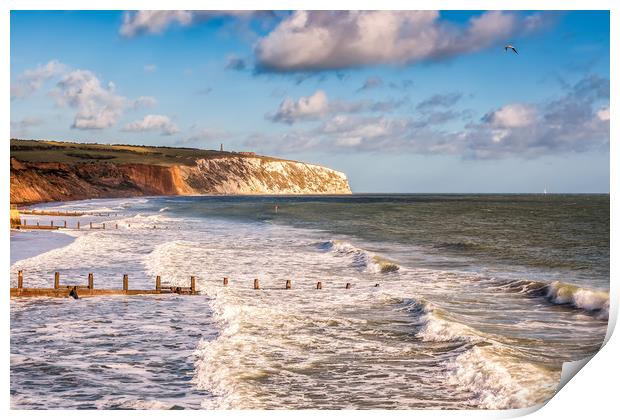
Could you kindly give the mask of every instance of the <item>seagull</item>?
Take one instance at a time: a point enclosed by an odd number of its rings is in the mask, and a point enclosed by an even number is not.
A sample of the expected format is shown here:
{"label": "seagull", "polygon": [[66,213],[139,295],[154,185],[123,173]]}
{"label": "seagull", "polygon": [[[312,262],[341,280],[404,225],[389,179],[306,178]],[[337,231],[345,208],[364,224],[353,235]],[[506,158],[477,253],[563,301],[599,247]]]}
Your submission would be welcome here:
{"label": "seagull", "polygon": [[504,46],[506,53],[510,48],[513,52],[514,50],[514,53],[518,55],[518,53],[515,47],[511,44],[507,44],[506,46],[505,44],[505,48]]}

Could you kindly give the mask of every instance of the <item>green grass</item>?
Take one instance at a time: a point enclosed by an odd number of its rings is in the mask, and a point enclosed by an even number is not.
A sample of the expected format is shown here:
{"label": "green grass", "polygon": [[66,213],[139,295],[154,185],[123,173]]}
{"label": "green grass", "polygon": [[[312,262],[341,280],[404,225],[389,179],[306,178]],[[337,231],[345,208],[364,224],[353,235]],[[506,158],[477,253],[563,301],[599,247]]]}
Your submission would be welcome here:
{"label": "green grass", "polygon": [[[71,164],[83,162],[110,162],[120,164],[147,164],[168,166],[169,165],[193,165],[196,159],[208,159],[226,157],[244,156],[237,153],[191,148],[142,146],[115,144],[80,143],[42,140],[30,140],[10,139],[10,151],[11,157],[24,162],[55,162]],[[262,159],[269,160],[282,160],[263,156],[256,156]]]}

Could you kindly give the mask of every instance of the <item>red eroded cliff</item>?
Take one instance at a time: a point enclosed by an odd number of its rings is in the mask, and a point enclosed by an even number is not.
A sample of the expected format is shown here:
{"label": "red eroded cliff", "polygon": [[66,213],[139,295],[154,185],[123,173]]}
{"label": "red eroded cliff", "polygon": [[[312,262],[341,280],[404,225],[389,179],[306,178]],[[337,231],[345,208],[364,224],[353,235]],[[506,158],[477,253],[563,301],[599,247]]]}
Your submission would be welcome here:
{"label": "red eroded cliff", "polygon": [[88,162],[74,164],[21,162],[11,158],[10,197],[11,203],[18,204],[23,204],[35,202],[75,200],[92,198],[115,197],[123,197],[147,195],[174,195],[191,193],[179,175],[179,168],[174,166],[168,166],[133,164],[124,164],[120,165],[112,163]]}

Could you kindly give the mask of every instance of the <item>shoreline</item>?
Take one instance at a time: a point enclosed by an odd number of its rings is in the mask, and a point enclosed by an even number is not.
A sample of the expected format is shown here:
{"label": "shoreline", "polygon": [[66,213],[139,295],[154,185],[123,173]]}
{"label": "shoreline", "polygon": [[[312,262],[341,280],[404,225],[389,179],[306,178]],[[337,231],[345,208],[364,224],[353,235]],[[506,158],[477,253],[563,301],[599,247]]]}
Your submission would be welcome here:
{"label": "shoreline", "polygon": [[10,235],[10,267],[19,262],[69,245],[75,241],[76,237],[57,231],[29,231],[11,230]]}

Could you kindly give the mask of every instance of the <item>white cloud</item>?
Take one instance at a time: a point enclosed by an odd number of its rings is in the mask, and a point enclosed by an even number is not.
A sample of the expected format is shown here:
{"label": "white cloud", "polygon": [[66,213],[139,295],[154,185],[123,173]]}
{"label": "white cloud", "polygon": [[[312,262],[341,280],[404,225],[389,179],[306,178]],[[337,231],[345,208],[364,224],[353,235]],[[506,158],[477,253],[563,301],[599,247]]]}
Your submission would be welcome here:
{"label": "white cloud", "polygon": [[543,18],[524,17],[513,12],[490,11],[471,19],[462,29],[444,22],[437,11],[297,11],[279,24],[276,28],[258,42],[255,49],[259,70],[279,72],[339,69],[366,65],[387,64],[401,65],[418,61],[438,59],[480,50],[496,44],[505,42],[507,38],[535,30],[546,22]]}
{"label": "white cloud", "polygon": [[18,121],[10,121],[10,126],[11,138],[22,138],[28,135],[28,128],[41,125],[45,122],[41,119],[36,117],[25,117]]}
{"label": "white cloud", "polygon": [[602,121],[610,121],[610,110],[609,106],[607,106],[600,108],[597,112],[597,114],[598,118]]}
{"label": "white cloud", "polygon": [[123,130],[126,131],[140,132],[149,131],[160,131],[162,135],[171,135],[179,132],[178,127],[172,122],[168,116],[162,115],[146,115],[143,119],[134,121],[126,125]]}
{"label": "white cloud", "polygon": [[530,105],[516,103],[505,105],[499,109],[488,114],[484,118],[485,121],[497,127],[508,128],[526,127],[532,124],[536,121],[536,108]]}
{"label": "white cloud", "polygon": [[57,85],[57,89],[52,93],[58,104],[62,106],[68,106],[77,109],[72,128],[81,129],[101,129],[109,127],[116,123],[127,104],[127,99],[115,93],[115,85],[110,81],[107,86],[102,86],[100,80],[91,72],[87,70],[74,70],[65,75]]}
{"label": "white cloud", "polygon": [[256,12],[250,11],[238,10],[228,11],[206,10],[198,11],[166,10],[142,10],[135,12],[125,12],[123,16],[123,22],[119,30],[121,35],[127,37],[132,37],[145,33],[154,34],[161,33],[173,24],[177,24],[181,26],[188,26],[197,22],[220,17],[248,17]]}
{"label": "white cloud", "polygon": [[154,64],[148,64],[144,66],[144,71],[147,73],[153,73],[157,70],[157,66]]}
{"label": "white cloud", "polygon": [[15,84],[11,86],[11,99],[20,98],[38,91],[46,81],[58,76],[67,71],[67,67],[57,60],[52,60],[44,65],[41,65],[33,69],[26,70],[17,77]]}
{"label": "white cloud", "polygon": [[158,102],[154,97],[148,96],[141,96],[134,100],[133,104],[133,108],[136,109],[147,108],[151,108],[157,106]]}
{"label": "white cloud", "polygon": [[337,100],[333,101],[329,101],[326,93],[322,90],[318,90],[309,97],[301,97],[297,101],[287,97],[281,103],[277,111],[266,115],[266,118],[276,122],[280,122],[290,124],[300,121],[309,120],[316,120],[326,116],[341,113],[376,112],[389,112],[405,103],[405,100],[371,101],[372,100],[349,101]]}
{"label": "white cloud", "polygon": [[319,118],[328,112],[328,101],[327,96],[324,91],[318,90],[313,95],[306,97],[302,97],[295,101],[288,97],[283,100],[276,113],[272,115],[267,116],[274,121],[291,124],[299,120],[306,120]]}
{"label": "white cloud", "polygon": [[[255,136],[248,138],[246,144],[253,147],[271,146],[275,152],[284,151],[318,150],[331,152],[366,151],[388,153],[405,153],[458,155],[466,158],[483,159],[500,159],[508,157],[535,158],[542,156],[591,151],[609,152],[609,105],[600,106],[601,101],[609,100],[609,80],[595,76],[589,76],[566,88],[564,95],[552,100],[533,105],[513,103],[502,106],[488,113],[476,122],[469,120],[462,127],[448,130],[442,122],[468,116],[469,112],[456,109],[444,111],[427,111],[425,106],[414,114],[403,117],[388,117],[376,115],[336,115],[313,127],[301,130],[292,130],[286,134],[271,138]],[[436,106],[453,103],[442,98],[432,97],[428,100]]]}
{"label": "white cloud", "polygon": [[114,82],[109,82],[105,86],[94,73],[88,70],[72,69],[57,60],[52,60],[45,64],[25,71],[16,78],[16,83],[11,88],[11,99],[22,97],[37,91],[42,88],[44,83],[53,79],[56,83],[55,87],[49,91],[50,96],[55,99],[57,105],[77,109],[71,128],[84,129],[103,129],[114,125],[126,109],[150,108],[157,105],[157,100],[149,96],[141,96],[133,101],[116,93]]}

